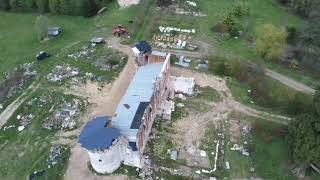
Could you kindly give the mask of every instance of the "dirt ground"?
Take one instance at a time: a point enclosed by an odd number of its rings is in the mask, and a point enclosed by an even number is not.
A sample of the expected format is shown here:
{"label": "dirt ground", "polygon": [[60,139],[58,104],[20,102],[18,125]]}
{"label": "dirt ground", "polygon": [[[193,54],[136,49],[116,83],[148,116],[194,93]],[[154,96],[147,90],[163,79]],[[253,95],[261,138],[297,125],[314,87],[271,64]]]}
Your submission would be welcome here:
{"label": "dirt ground", "polygon": [[[212,109],[208,112],[202,113],[196,113],[191,110],[186,117],[174,123],[174,128],[177,132],[173,137],[178,147],[182,152],[180,152],[181,158],[186,160],[188,165],[192,165],[194,162],[198,163],[198,166],[206,167],[207,165],[206,161],[198,161],[194,159],[194,155],[191,155],[186,152],[188,148],[195,146],[195,148],[200,148],[201,139],[204,137],[206,129],[210,121],[211,122],[215,123],[224,121],[227,122],[229,114],[232,112],[239,112],[251,116],[268,118],[273,121],[277,118],[279,122],[282,121],[287,121],[289,118],[281,116],[259,111],[246,106],[236,101],[233,97],[230,90],[227,86],[225,79],[215,76],[197,72],[182,68],[172,67],[172,75],[177,76],[191,77],[195,78],[196,84],[202,87],[208,86],[214,89],[218,92],[221,97],[221,101],[212,105],[205,105]],[[232,121],[231,130],[232,131],[240,136],[240,128],[237,123]]]}
{"label": "dirt ground", "polygon": [[67,90],[65,90],[65,94],[72,94],[83,97],[87,98],[92,105],[88,111],[82,118],[83,126],[73,131],[63,133],[57,136],[61,137],[58,141],[61,143],[67,143],[73,146],[71,150],[72,153],[69,162],[67,170],[65,177],[66,180],[75,180],[73,179],[82,180],[89,180],[106,179],[110,180],[117,179],[129,179],[125,176],[97,176],[92,173],[88,168],[88,164],[89,160],[88,153],[76,143],[77,139],[71,141],[67,138],[62,137],[75,136],[73,135],[79,136],[82,130],[86,123],[94,117],[99,116],[113,116],[116,110],[116,108],[122,97],[125,93],[135,73],[137,68],[134,63],[134,56],[129,46],[120,45],[119,40],[120,39],[112,38],[107,40],[107,46],[114,48],[128,55],[128,62],[119,76],[116,81],[111,84],[105,85],[104,87],[100,87],[97,83],[91,82],[81,86],[74,86]]}

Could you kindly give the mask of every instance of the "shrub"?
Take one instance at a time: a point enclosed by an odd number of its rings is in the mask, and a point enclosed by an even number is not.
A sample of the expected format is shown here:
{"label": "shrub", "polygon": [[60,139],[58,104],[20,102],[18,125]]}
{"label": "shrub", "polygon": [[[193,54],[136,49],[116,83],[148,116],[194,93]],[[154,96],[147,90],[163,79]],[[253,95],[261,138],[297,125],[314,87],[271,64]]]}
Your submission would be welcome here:
{"label": "shrub", "polygon": [[265,24],[258,28],[258,37],[256,43],[256,50],[259,55],[268,60],[278,60],[282,55],[286,44],[287,34],[286,30],[283,28],[278,28],[271,24]]}
{"label": "shrub", "polygon": [[229,29],[227,25],[223,23],[220,23],[216,24],[216,25],[212,27],[212,30],[213,32],[226,33],[230,30]]}
{"label": "shrub", "polygon": [[210,57],[209,60],[209,71],[216,74],[226,76],[230,75],[230,71],[228,66],[227,59],[226,59],[223,57]]}

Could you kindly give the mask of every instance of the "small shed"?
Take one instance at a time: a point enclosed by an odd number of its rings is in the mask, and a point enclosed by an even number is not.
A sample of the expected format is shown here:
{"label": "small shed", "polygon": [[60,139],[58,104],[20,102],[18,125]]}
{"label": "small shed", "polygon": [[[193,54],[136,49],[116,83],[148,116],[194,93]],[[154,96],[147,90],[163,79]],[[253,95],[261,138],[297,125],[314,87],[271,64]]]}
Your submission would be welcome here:
{"label": "small shed", "polygon": [[145,54],[151,52],[151,48],[152,49],[150,45],[145,41],[140,41],[139,43],[135,44],[133,48],[132,49],[135,54],[136,55]]}
{"label": "small shed", "polygon": [[48,36],[58,36],[61,32],[60,28],[58,27],[49,27],[47,32]]}
{"label": "small shed", "polygon": [[100,37],[94,37],[89,41],[92,43],[98,44],[105,43],[104,39]]}
{"label": "small shed", "polygon": [[47,52],[43,51],[42,51],[36,55],[37,60],[40,61],[41,61],[49,57],[50,56]]}

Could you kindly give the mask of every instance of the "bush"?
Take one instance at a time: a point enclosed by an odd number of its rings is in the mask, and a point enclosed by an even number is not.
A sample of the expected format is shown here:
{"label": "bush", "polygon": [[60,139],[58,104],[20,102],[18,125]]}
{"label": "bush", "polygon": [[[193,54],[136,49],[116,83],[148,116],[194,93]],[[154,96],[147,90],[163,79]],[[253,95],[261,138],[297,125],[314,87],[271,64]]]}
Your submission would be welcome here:
{"label": "bush", "polygon": [[286,30],[283,28],[278,28],[271,24],[265,24],[258,28],[258,37],[256,43],[256,50],[259,55],[268,60],[278,60],[283,54],[284,48],[286,44],[287,34]]}
{"label": "bush", "polygon": [[226,59],[223,57],[210,57],[209,60],[209,71],[216,74],[224,76],[226,76],[230,75],[230,71],[228,65],[227,59]]}
{"label": "bush", "polygon": [[229,29],[227,25],[223,23],[220,23],[216,24],[216,25],[212,27],[212,30],[213,32],[226,33],[230,30]]}
{"label": "bush", "polygon": [[10,7],[9,0],[0,0],[0,10],[8,10]]}

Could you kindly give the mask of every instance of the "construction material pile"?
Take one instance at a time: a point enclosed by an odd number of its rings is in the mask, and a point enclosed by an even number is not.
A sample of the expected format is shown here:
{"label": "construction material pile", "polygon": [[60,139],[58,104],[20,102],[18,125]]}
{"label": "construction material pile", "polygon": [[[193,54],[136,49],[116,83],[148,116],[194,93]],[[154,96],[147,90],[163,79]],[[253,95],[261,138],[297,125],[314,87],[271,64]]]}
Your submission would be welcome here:
{"label": "construction material pile", "polygon": [[54,110],[53,116],[46,119],[42,126],[46,129],[51,130],[57,129],[66,130],[70,130],[76,128],[77,124],[79,123],[79,119],[78,118],[80,114],[82,108],[86,106],[86,105],[85,101],[78,99],[74,99],[70,102],[68,102],[64,101],[59,107],[55,112]]}
{"label": "construction material pile", "polygon": [[67,78],[78,76],[80,75],[80,70],[77,68],[73,67],[68,64],[62,64],[64,65],[59,65],[54,67],[52,71],[47,76],[47,80],[53,82],[61,81]]}

